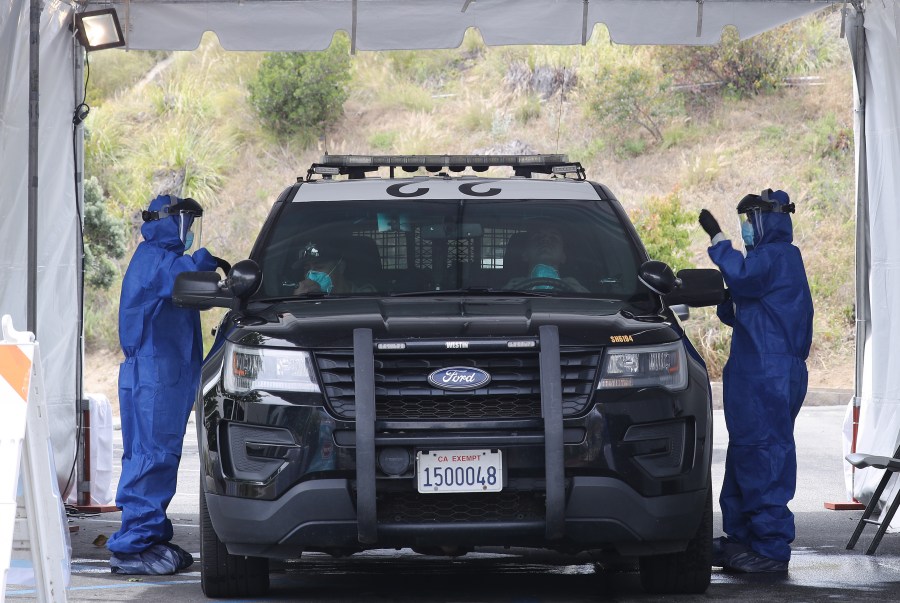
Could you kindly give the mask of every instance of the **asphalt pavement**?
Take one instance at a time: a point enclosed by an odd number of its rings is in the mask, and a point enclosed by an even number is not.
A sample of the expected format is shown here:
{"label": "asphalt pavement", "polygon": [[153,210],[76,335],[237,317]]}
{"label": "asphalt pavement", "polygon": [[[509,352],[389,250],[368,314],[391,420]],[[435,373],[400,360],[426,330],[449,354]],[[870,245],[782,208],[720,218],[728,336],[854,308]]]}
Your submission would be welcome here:
{"label": "asphalt pavement", "polygon": [[[417,555],[408,550],[380,550],[338,559],[316,554],[273,567],[271,594],[264,600],[333,602],[362,601],[430,603],[499,602],[526,603],[600,601],[763,601],[900,601],[900,534],[887,534],[873,557],[863,553],[875,528],[868,529],[854,550],[844,548],[862,511],[826,511],[824,502],[846,502],[842,458],[842,426],[846,409],[844,400],[841,405],[805,405],[798,418],[795,431],[798,451],[798,489],[791,507],[796,517],[797,532],[789,574],[784,578],[737,575],[714,569],[711,586],[703,596],[655,597],[644,594],[634,568],[607,568],[533,551],[484,549],[457,559]],[[198,564],[175,576],[143,577],[113,575],[109,572],[108,551],[102,543],[119,527],[119,512],[69,517],[72,552],[71,576],[67,593],[67,601],[206,601],[200,587]],[[199,559],[197,504],[199,488],[199,463],[194,426],[189,424],[176,495],[168,510],[175,527],[175,541]],[[713,480],[717,497],[722,478],[727,437],[721,410],[715,410]],[[8,601],[37,599],[34,587],[8,584],[5,593]],[[121,432],[114,432],[114,459],[121,457]],[[714,524],[718,535],[722,520],[717,511]]]}

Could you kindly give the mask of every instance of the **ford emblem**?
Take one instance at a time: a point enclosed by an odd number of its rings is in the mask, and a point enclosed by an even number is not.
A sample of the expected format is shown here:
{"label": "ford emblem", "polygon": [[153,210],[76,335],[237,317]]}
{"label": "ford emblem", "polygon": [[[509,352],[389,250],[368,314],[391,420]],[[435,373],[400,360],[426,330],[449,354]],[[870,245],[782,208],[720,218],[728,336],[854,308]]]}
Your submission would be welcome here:
{"label": "ford emblem", "polygon": [[473,390],[485,386],[490,382],[491,378],[490,374],[480,369],[469,367],[451,367],[439,369],[433,372],[428,376],[429,383],[435,387],[446,390],[457,391]]}

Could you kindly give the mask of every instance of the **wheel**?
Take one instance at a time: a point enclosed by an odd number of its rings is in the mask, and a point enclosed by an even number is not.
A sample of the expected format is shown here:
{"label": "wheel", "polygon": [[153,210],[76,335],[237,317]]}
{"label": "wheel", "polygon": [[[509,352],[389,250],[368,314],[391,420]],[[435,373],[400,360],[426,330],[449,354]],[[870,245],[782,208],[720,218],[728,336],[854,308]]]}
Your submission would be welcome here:
{"label": "wheel", "polygon": [[560,279],[544,277],[529,277],[516,284],[516,289],[523,290],[529,290],[542,289],[555,290],[569,292],[574,291],[571,285]]}
{"label": "wheel", "polygon": [[201,584],[204,594],[210,598],[236,598],[257,597],[265,595],[269,588],[269,560],[265,558],[243,556],[230,554],[213,529],[206,502],[205,493],[201,488],[199,500],[200,516],[200,550]]}
{"label": "wheel", "polygon": [[704,593],[710,584],[711,576],[711,556],[713,524],[712,488],[709,486],[704,513],[694,537],[689,542],[687,548],[684,552],[640,557],[640,574],[642,586],[648,593],[671,594]]}

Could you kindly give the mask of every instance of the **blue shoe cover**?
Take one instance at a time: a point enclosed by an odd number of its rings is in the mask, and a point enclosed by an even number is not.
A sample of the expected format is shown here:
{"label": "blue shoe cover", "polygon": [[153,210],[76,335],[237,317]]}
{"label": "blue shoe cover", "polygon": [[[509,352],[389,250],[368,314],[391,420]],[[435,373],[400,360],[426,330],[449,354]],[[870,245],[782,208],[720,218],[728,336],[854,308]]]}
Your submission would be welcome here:
{"label": "blue shoe cover", "polygon": [[171,542],[159,543],[174,551],[178,555],[179,559],[178,571],[181,571],[191,566],[194,562],[193,556],[181,547]]}
{"label": "blue shoe cover", "polygon": [[726,562],[724,566],[726,570],[743,573],[786,573],[788,570],[789,561],[780,561],[763,556],[751,550],[747,550],[736,554],[730,557]]}
{"label": "blue shoe cover", "polygon": [[727,536],[714,538],[712,542],[711,553],[711,566],[716,567],[724,567],[728,559],[739,553],[750,550],[747,546],[732,538]]}
{"label": "blue shoe cover", "polygon": [[162,544],[155,544],[140,553],[113,553],[110,559],[110,568],[112,573],[132,575],[170,575],[176,573],[183,561],[177,552]]}

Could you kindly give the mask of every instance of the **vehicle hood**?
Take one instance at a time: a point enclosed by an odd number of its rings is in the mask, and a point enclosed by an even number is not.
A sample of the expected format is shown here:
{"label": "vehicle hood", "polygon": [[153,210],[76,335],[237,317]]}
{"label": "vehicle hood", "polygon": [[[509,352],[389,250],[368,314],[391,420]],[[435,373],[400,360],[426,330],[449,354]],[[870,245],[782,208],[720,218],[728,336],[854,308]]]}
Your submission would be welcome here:
{"label": "vehicle hood", "polygon": [[540,326],[554,325],[558,326],[561,346],[640,345],[670,342],[682,337],[681,326],[668,316],[629,317],[619,312],[622,303],[592,299],[562,298],[479,297],[431,298],[416,297],[388,299],[356,298],[289,301],[272,306],[255,317],[239,322],[227,336],[232,342],[277,347],[330,348],[350,348],[353,344],[353,330],[359,328],[371,329],[375,340],[510,338],[538,337]]}

